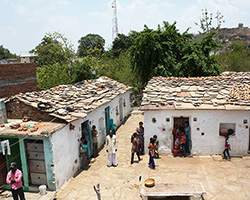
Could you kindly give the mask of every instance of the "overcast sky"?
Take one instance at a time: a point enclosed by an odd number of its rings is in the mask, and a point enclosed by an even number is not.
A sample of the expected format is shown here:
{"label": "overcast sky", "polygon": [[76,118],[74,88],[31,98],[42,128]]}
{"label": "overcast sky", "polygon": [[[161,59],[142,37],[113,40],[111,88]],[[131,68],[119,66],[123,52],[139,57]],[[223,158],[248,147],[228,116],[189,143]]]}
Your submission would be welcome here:
{"label": "overcast sky", "polygon": [[[0,0],[0,44],[9,49],[10,51],[19,55],[21,51],[29,51],[39,44],[46,32],[52,32],[57,31],[64,34],[74,45],[76,50],[78,45],[77,41],[82,37],[90,33],[100,34],[106,40],[106,47],[111,46],[112,40],[112,16],[113,14],[111,4],[112,0]],[[118,8],[118,25],[119,33],[127,34],[131,30],[135,30],[139,31],[143,29],[144,24],[151,28],[156,28],[157,24],[161,24],[163,20],[172,23],[177,20],[177,26],[181,31],[185,31],[189,27],[191,27],[190,32],[197,33],[198,27],[193,23],[198,21],[201,14],[201,9],[207,7],[208,11],[215,13],[219,10],[224,16],[225,22],[221,27],[237,27],[238,23],[243,23],[245,27],[250,25],[250,4],[249,0],[117,0]]]}

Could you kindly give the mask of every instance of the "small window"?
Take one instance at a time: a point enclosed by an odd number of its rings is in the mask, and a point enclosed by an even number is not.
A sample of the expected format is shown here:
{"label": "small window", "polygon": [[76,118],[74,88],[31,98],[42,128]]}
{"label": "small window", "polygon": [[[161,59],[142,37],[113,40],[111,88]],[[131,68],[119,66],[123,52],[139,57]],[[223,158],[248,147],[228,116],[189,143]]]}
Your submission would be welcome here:
{"label": "small window", "polygon": [[235,135],[236,125],[235,123],[220,123],[219,131],[219,135],[222,136],[231,135]]}
{"label": "small window", "polygon": [[246,120],[245,118],[243,121],[244,124],[247,124],[248,122],[247,118]]}
{"label": "small window", "polygon": [[166,118],[166,122],[169,122],[170,120],[170,118]]}
{"label": "small window", "polygon": [[152,118],[152,122],[155,123],[156,123],[156,118]]}
{"label": "small window", "polygon": [[196,116],[195,118],[194,116],[193,121],[196,122],[197,120]]}

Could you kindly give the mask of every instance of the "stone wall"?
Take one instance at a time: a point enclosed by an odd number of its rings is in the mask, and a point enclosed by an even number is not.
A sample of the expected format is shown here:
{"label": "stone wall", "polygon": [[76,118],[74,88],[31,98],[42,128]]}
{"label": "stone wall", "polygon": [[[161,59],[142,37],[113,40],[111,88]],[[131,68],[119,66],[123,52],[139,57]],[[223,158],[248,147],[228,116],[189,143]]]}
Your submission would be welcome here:
{"label": "stone wall", "polygon": [[50,116],[48,113],[40,111],[37,109],[31,106],[25,104],[19,100],[17,99],[13,99],[5,104],[7,113],[7,118],[10,119],[21,119],[25,116],[29,117],[31,120],[36,121],[42,120],[43,121],[50,121],[54,119],[54,117]]}
{"label": "stone wall", "polygon": [[22,92],[26,92],[33,91],[37,90],[36,73],[36,64],[34,63],[17,63],[13,64],[0,64],[0,72],[1,70],[0,77],[0,98],[3,97],[8,97],[15,94]]}

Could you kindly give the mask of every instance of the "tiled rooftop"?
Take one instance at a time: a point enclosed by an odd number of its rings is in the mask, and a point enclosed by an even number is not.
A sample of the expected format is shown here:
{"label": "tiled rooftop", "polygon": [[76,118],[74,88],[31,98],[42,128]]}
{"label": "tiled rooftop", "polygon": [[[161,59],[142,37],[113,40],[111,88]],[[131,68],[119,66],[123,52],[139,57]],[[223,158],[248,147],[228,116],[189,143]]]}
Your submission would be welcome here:
{"label": "tiled rooftop", "polygon": [[57,117],[69,122],[75,120],[75,119],[84,117],[90,112],[104,104],[109,102],[117,96],[124,93],[130,89],[130,87],[104,76],[97,79],[89,80],[82,81],[72,85],[60,85],[56,87],[46,90],[39,92],[28,92],[24,94],[21,93],[17,95],[13,96],[6,100],[6,102],[10,101],[16,98],[28,105],[39,109],[38,104],[40,102],[47,103],[51,104],[52,107],[48,109],[40,109],[42,111],[50,113],[50,115]]}
{"label": "tiled rooftop", "polygon": [[141,107],[142,110],[176,109],[216,109],[239,110],[250,110],[250,97],[249,93],[250,79],[250,72],[224,72],[221,76],[207,77],[193,77],[189,78],[167,77],[153,77],[148,83],[144,91]]}

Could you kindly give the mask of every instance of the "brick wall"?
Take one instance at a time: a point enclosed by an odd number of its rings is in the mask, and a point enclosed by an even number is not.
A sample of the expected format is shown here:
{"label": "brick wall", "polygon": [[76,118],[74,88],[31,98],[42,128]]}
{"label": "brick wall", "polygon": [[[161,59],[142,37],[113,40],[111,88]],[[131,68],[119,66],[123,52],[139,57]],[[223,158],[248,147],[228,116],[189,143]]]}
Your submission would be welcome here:
{"label": "brick wall", "polygon": [[0,98],[4,97],[8,97],[15,94],[22,92],[24,93],[26,92],[33,91],[37,90],[36,75],[36,64],[34,63],[17,63],[13,64],[0,64]]}
{"label": "brick wall", "polygon": [[17,99],[13,99],[5,104],[7,113],[7,118],[10,119],[22,119],[24,116],[28,116],[31,120],[36,121],[42,120],[43,121],[50,121],[56,117],[53,117],[48,114],[48,113],[40,111],[37,109],[31,106],[25,104],[19,100]]}

